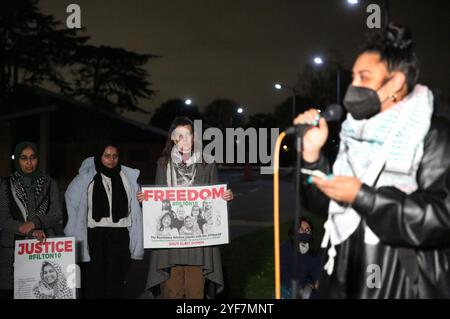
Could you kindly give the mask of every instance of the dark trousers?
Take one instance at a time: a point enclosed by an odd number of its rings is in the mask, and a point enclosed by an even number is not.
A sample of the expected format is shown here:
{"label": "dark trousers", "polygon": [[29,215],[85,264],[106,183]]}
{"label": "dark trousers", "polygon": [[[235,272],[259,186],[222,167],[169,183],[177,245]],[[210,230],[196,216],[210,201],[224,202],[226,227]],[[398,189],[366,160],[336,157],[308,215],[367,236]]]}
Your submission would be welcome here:
{"label": "dark trousers", "polygon": [[123,294],[126,275],[130,265],[129,236],[128,228],[114,228],[98,227],[88,229],[88,242],[91,261],[85,264],[84,277],[82,273],[83,290],[82,290],[84,298],[91,299],[114,299],[123,298]]}

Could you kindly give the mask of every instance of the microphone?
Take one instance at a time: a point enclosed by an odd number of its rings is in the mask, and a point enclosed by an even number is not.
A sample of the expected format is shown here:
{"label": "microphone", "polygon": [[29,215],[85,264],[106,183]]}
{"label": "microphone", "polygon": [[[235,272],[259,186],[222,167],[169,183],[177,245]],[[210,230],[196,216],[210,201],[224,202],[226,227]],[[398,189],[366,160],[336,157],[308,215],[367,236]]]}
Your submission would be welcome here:
{"label": "microphone", "polygon": [[[331,122],[340,120],[343,114],[343,110],[341,106],[338,104],[332,104],[328,106],[327,106],[325,110],[321,113],[321,118],[324,118],[327,122]],[[297,129],[310,127],[313,125],[305,124],[297,124],[297,125],[289,127],[285,131],[287,135],[293,134],[297,134]]]}

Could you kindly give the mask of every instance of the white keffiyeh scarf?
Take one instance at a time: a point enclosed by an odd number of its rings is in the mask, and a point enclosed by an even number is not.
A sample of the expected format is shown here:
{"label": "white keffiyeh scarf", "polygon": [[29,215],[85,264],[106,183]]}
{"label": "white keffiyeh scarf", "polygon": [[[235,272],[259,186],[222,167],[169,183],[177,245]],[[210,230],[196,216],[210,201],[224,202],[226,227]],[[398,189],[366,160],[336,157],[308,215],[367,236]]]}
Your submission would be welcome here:
{"label": "white keffiyeh scarf", "polygon": [[[333,175],[338,176],[354,176],[370,187],[393,186],[408,194],[413,192],[418,188],[416,176],[423,154],[424,139],[430,127],[433,110],[433,94],[427,87],[417,84],[413,91],[401,101],[391,108],[367,120],[356,120],[349,114],[342,126],[340,150],[333,168]],[[358,213],[348,206],[343,206],[334,201],[330,201],[328,220],[325,224],[325,233],[321,248],[327,248],[329,241],[331,245],[328,251],[329,259],[325,266],[329,276],[333,271],[336,253],[335,246],[340,244],[352,235],[359,225],[361,218]],[[365,244],[378,244],[379,238],[366,226],[365,233]]]}
{"label": "white keffiyeh scarf", "polygon": [[192,186],[195,178],[197,165],[196,165],[201,157],[200,153],[193,152],[188,158],[184,159],[182,155],[177,149],[176,146],[173,146],[171,154],[171,160],[168,161],[166,173],[166,177],[167,185],[172,187],[181,186]]}

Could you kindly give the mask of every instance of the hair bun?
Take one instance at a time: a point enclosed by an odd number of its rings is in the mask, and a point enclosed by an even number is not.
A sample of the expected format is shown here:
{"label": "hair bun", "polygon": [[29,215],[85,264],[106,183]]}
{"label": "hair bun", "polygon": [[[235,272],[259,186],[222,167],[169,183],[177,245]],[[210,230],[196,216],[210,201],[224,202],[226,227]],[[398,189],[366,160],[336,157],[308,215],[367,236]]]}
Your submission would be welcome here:
{"label": "hair bun", "polygon": [[411,31],[406,27],[390,23],[386,31],[385,38],[385,44],[388,46],[399,49],[404,50],[410,49],[413,44],[411,33]]}

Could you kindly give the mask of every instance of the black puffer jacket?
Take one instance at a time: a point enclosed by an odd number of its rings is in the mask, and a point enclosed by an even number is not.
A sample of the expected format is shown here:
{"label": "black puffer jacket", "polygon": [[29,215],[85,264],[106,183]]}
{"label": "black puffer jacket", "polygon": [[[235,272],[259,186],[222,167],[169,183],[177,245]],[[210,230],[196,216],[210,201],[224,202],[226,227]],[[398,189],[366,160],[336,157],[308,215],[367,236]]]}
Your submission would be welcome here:
{"label": "black puffer jacket", "polygon": [[[357,230],[346,240],[336,247],[335,269],[330,277],[323,271],[320,283],[320,292],[323,297],[334,298],[450,298],[450,147],[449,120],[435,115],[425,140],[423,157],[417,174],[418,190],[408,195],[393,187],[380,187],[376,189],[363,184],[352,207],[362,216],[362,221]],[[315,186],[306,186],[303,198],[306,206],[312,211],[326,213],[329,201]],[[365,224],[381,239],[377,245],[365,245],[364,240]],[[317,163],[307,164],[308,168],[329,171],[329,165],[322,156]],[[380,285],[373,285],[375,279],[379,279]],[[376,275],[377,267],[380,272]]]}

